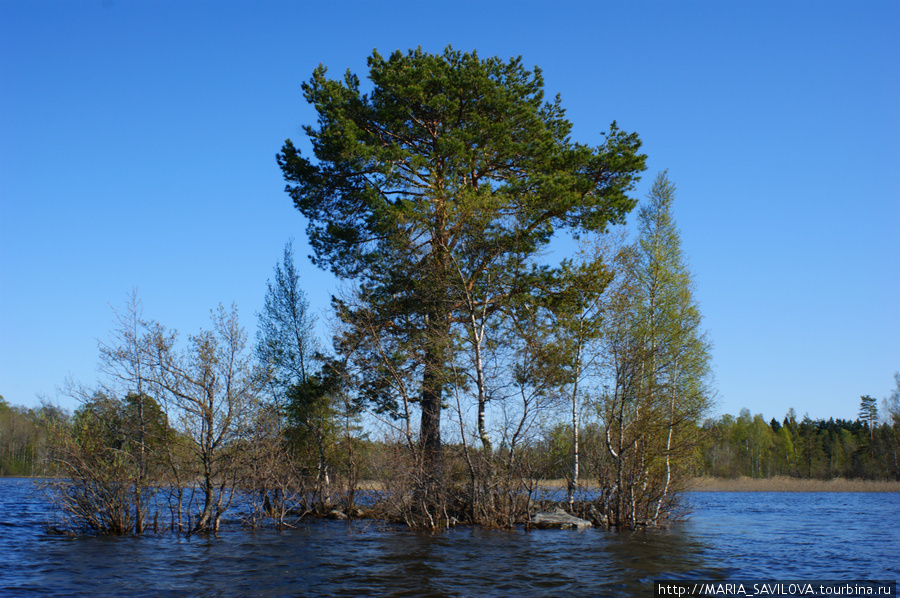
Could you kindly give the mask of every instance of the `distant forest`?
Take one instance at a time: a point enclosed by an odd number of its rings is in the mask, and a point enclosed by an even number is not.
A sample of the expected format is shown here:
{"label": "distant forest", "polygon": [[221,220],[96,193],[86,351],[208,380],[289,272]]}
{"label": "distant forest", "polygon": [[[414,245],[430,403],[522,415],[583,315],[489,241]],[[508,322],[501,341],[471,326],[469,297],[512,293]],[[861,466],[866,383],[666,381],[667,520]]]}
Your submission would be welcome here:
{"label": "distant forest", "polygon": [[890,480],[900,480],[900,413],[897,409],[895,389],[891,399],[885,399],[885,417],[879,418],[874,398],[863,396],[860,416],[854,420],[829,418],[813,420],[806,416],[798,420],[792,408],[781,422],[773,418],[767,423],[761,414],[752,415],[744,408],[737,417],[725,415],[716,420],[707,420],[704,425],[707,438],[704,446],[703,475],[722,477],[744,476],[758,478],[777,476],[823,479],[839,477]]}
{"label": "distant forest", "polygon": [[[881,416],[870,408],[877,403],[870,397],[862,397],[863,412],[855,420],[798,418],[792,408],[780,422],[774,418],[767,422],[761,414],[752,415],[748,409],[743,409],[738,416],[728,415],[706,420],[696,432],[702,440],[696,475],[729,478],[743,476],[757,478],[784,476],[807,479],[857,478],[879,480],[900,480],[900,413],[897,402],[900,380],[898,376],[898,389],[883,403]],[[35,408],[10,405],[0,395],[0,476],[53,476],[56,471],[50,458],[49,426],[60,423],[71,425],[73,415],[50,404]],[[561,424],[547,432],[543,443],[538,443],[550,461],[558,454],[558,467],[549,469],[548,474],[565,478],[571,427]],[[374,456],[380,443],[360,440],[370,447],[359,452]],[[582,435],[589,438],[596,431],[587,426]]]}

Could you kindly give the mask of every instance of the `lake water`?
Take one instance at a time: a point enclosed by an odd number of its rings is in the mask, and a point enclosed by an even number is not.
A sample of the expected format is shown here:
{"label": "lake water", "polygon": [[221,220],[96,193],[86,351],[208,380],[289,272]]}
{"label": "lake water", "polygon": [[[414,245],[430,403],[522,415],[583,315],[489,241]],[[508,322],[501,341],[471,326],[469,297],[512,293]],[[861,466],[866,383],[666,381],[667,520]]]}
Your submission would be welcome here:
{"label": "lake water", "polygon": [[371,522],[311,521],[292,531],[228,529],[214,537],[163,535],[117,538],[72,538],[46,535],[41,528],[49,513],[30,480],[0,479],[0,596],[200,596],[652,596],[654,579],[718,580],[900,580],[900,493],[689,493],[686,498],[693,511],[690,519],[665,530],[631,532],[543,530],[504,532],[459,527],[437,535],[416,534],[400,527]]}

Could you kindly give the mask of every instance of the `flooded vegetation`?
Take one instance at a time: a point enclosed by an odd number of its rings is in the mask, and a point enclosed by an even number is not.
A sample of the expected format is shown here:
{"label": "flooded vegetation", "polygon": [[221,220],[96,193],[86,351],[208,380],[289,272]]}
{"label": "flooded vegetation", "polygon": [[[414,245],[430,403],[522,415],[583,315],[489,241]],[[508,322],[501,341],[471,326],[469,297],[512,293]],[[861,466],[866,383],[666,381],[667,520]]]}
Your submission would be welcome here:
{"label": "flooded vegetation", "polygon": [[0,594],[12,596],[69,595],[240,597],[244,596],[510,596],[651,596],[653,579],[898,579],[900,570],[891,548],[900,542],[900,528],[883,524],[900,519],[900,504],[893,493],[686,493],[692,513],[690,520],[662,529],[616,532],[594,529],[581,531],[533,530],[502,531],[462,526],[437,534],[419,534],[401,526],[368,521],[309,520],[295,529],[250,529],[226,522],[218,534],[149,534],[121,537],[65,537],[45,534],[44,525],[50,513],[31,480],[0,478]]}

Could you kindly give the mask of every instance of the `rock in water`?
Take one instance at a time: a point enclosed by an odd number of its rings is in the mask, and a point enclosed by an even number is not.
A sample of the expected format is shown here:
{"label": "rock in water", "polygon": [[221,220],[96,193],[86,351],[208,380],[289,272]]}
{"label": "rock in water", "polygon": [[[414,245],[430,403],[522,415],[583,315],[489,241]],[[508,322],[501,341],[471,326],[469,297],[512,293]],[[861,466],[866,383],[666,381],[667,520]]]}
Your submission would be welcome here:
{"label": "rock in water", "polygon": [[558,508],[553,512],[537,513],[532,519],[532,525],[537,528],[542,529],[576,529],[581,530],[592,526],[591,522],[571,515]]}

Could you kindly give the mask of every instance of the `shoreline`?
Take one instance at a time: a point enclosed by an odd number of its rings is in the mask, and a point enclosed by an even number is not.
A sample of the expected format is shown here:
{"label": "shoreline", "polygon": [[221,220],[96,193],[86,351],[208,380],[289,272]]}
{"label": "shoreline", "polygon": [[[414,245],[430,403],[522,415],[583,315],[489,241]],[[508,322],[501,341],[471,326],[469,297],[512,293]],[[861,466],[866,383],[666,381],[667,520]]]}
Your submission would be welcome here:
{"label": "shoreline", "polygon": [[835,478],[830,480],[793,478],[786,476],[776,476],[771,478],[753,478],[743,477],[730,479],[706,477],[694,478],[687,484],[685,491],[692,492],[900,492],[900,481]]}

